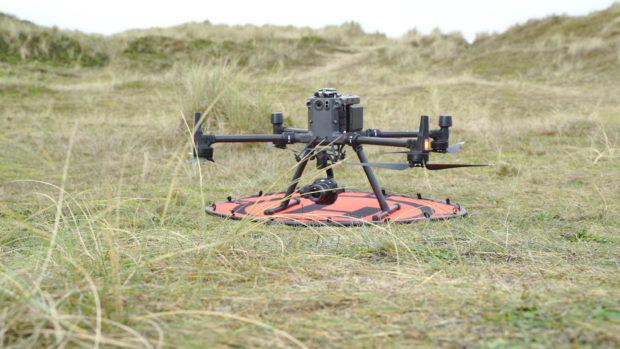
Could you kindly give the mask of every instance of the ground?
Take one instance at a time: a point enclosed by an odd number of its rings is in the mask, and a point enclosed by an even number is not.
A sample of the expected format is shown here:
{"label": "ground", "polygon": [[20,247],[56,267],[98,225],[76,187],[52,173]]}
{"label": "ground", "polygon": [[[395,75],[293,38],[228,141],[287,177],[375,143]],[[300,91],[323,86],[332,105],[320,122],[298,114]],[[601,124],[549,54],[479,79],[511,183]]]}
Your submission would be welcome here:
{"label": "ground", "polygon": [[[276,63],[269,57],[257,58],[259,47],[276,50],[274,42],[249,44],[212,59],[141,56],[139,63],[124,56],[99,67],[0,62],[0,345],[7,347],[262,347],[341,348],[400,347],[620,347],[620,237],[619,143],[620,119],[617,48],[611,45],[553,46],[531,46],[537,57],[511,46],[492,45],[461,48],[459,41],[431,36],[417,39],[427,52],[415,43],[373,37],[348,45],[305,38],[302,45],[318,45],[304,56],[284,51]],[[215,163],[189,164],[191,112],[209,110],[206,128],[216,134],[270,132],[269,111],[282,111],[290,126],[305,127],[305,99],[322,86],[360,96],[365,109],[364,129],[415,130],[423,113],[436,125],[439,114],[453,114],[452,143],[466,141],[457,156],[432,154],[435,163],[493,163],[493,167],[429,172],[375,170],[381,185],[389,192],[453,200],[468,209],[465,219],[359,227],[295,227],[226,220],[204,214],[205,205],[232,197],[286,189],[296,162],[291,152],[259,146],[215,145]],[[370,190],[360,168],[336,168],[336,180],[349,190]],[[371,162],[404,162],[403,155],[378,155],[383,148],[365,147]],[[540,62],[552,49],[564,52],[552,62]],[[249,58],[235,62],[229,58],[249,53]],[[309,171],[302,184],[321,174]]]}

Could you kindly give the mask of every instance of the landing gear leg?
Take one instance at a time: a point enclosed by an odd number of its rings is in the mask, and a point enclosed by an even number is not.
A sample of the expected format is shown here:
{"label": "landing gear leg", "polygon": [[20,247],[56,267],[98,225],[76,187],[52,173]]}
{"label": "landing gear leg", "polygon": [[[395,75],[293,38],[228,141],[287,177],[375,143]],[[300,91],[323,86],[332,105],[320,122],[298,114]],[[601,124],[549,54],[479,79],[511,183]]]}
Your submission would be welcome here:
{"label": "landing gear leg", "polygon": [[[369,181],[381,209],[381,212],[375,215],[373,215],[372,220],[375,221],[381,221],[384,217],[401,208],[400,204],[396,204],[391,207],[389,207],[370,166],[362,166]],[[360,163],[368,163],[368,161],[361,145],[357,145],[353,147],[359,159]]]}
{"label": "landing gear leg", "polygon": [[280,205],[274,208],[265,210],[264,213],[267,215],[272,215],[285,209],[292,206],[296,205],[300,203],[300,198],[291,199],[292,194],[294,193],[297,187],[299,178],[301,177],[306,166],[309,158],[305,158],[298,165],[294,175],[291,183],[286,192],[285,196],[285,200],[280,203]]}

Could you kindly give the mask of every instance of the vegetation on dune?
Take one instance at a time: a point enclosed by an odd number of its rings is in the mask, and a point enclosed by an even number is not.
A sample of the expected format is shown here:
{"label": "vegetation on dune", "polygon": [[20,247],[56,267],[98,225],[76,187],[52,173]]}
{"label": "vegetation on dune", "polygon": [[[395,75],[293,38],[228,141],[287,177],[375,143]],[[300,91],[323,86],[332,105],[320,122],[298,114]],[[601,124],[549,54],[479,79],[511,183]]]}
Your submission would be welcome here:
{"label": "vegetation on dune", "polygon": [[39,63],[56,66],[70,67],[76,65],[87,67],[98,67],[106,65],[109,58],[107,54],[90,46],[88,42],[92,40],[85,35],[56,29],[42,28],[28,22],[20,21],[13,17],[0,13],[0,60],[11,64],[26,63]]}
{"label": "vegetation on dune", "polygon": [[[471,45],[458,33],[433,32],[425,36],[414,30],[397,39],[365,33],[354,23],[320,29],[266,26],[236,26],[190,23],[170,28],[134,30],[107,37],[42,27],[0,14],[0,348],[120,347],[143,348],[187,347],[350,348],[387,347],[558,347],[611,348],[620,346],[620,253],[620,184],[620,128],[618,28],[620,7],[615,5],[583,17],[551,17],[516,26],[501,34],[481,35]],[[306,120],[305,98],[320,87],[336,87],[340,92],[360,94],[365,110],[365,127],[391,130],[416,128],[419,115],[453,114],[452,142],[466,141],[458,157],[433,155],[436,163],[495,163],[493,168],[424,172],[377,170],[377,177],[388,192],[451,199],[467,208],[469,217],[441,222],[349,228],[298,228],[219,219],[204,214],[205,204],[268,190],[285,190],[296,163],[289,151],[215,144],[215,164],[188,165],[193,111],[205,114],[204,129],[219,133],[270,133],[269,113],[283,111],[288,126],[304,127]],[[335,168],[338,183],[351,190],[368,190],[368,183],[359,169]],[[384,149],[366,148],[372,162],[401,162],[401,156],[374,154]],[[301,184],[311,183],[317,171],[308,171]]]}
{"label": "vegetation on dune", "polygon": [[[581,78],[596,80],[610,71],[618,69],[620,34],[620,5],[616,3],[606,10],[593,13],[585,17],[552,16],[539,20],[531,20],[522,25],[516,25],[501,34],[487,35],[479,35],[472,46],[478,56],[472,61],[474,69],[480,73],[493,74],[503,71],[513,75],[521,75],[540,76],[545,79],[562,79],[566,76],[580,75]],[[553,75],[544,76],[545,71]],[[588,71],[588,74],[574,74]]]}
{"label": "vegetation on dune", "polygon": [[620,28],[620,5],[614,4],[608,9],[582,17],[552,16],[512,27],[505,32],[492,35],[481,33],[472,44],[467,43],[459,32],[444,34],[437,30],[425,36],[413,29],[398,39],[390,39],[381,34],[366,34],[356,22],[318,29],[251,25],[238,26],[214,25],[206,21],[202,23],[190,23],[168,28],[137,29],[106,37],[89,35],[77,32],[39,27],[11,16],[0,14],[0,61],[12,64],[34,63],[44,65],[97,67],[115,63],[122,64],[138,63],[159,68],[171,68],[175,62],[195,59],[216,61],[233,60],[235,64],[261,69],[316,65],[331,53],[356,51],[363,47],[373,52],[370,58],[374,64],[397,66],[399,70],[434,70],[439,72],[471,70],[475,73],[489,77],[504,76],[512,78],[527,75],[544,79],[558,79],[558,75],[573,75],[577,72],[588,71],[587,78],[600,80],[610,70],[615,70],[620,56],[618,49]]}
{"label": "vegetation on dune", "polygon": [[[194,121],[194,111],[202,112],[205,116],[203,125],[204,131],[217,130],[234,134],[267,134],[272,132],[271,124],[258,121],[264,119],[264,115],[269,115],[273,110],[277,94],[273,87],[260,86],[251,82],[251,77],[246,73],[228,65],[184,64],[178,66],[175,72],[173,82],[180,109],[188,125],[192,125]],[[181,128],[183,133],[188,132],[184,122]]]}

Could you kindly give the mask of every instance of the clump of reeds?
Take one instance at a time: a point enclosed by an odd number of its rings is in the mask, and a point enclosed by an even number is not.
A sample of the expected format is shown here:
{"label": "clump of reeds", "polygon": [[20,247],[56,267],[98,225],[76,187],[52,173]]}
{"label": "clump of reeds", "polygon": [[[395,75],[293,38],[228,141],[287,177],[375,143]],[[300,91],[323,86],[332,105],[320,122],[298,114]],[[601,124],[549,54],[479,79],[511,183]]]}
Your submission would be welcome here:
{"label": "clump of reeds", "polygon": [[180,111],[191,126],[194,113],[200,111],[203,115],[203,128],[205,132],[215,128],[224,132],[235,134],[253,134],[270,133],[268,119],[273,109],[276,96],[276,91],[272,88],[253,83],[249,74],[235,66],[227,64],[190,63],[177,65],[173,78],[173,85]]}

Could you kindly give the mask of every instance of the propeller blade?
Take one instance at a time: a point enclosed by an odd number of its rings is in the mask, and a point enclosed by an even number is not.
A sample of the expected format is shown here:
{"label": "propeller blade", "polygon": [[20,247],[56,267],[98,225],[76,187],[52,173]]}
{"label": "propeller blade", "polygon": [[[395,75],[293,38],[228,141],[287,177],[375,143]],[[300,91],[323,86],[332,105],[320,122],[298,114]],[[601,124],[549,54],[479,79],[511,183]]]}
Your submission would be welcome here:
{"label": "propeller blade", "polygon": [[289,150],[295,153],[299,153],[299,151],[287,147],[282,145],[283,144],[276,145],[276,144],[272,142],[268,142],[267,145],[269,150],[270,149],[274,148]]}
{"label": "propeller blade", "polygon": [[[200,112],[196,112],[195,114],[194,125],[194,129],[192,153],[189,154],[194,156],[193,157],[189,162],[194,164],[197,160],[197,158],[196,149],[201,141],[202,133],[201,125],[199,125],[199,122],[201,118]],[[202,157],[200,162],[204,162]]]}
{"label": "propeller blade", "polygon": [[[462,142],[449,146],[445,151],[451,154],[456,155],[459,149],[466,142]],[[410,152],[411,151],[393,151],[391,152],[383,152],[373,153],[377,155],[386,154],[406,154]]]}
{"label": "propeller blade", "polygon": [[201,162],[205,162],[210,161],[205,158],[201,157],[197,158],[196,157],[192,158],[189,162],[190,163],[196,163],[197,161]]}
{"label": "propeller blade", "polygon": [[425,167],[429,170],[438,170],[454,168],[467,167],[474,167],[489,166],[493,166],[489,164],[427,164],[423,167]]}
{"label": "propeller blade", "polygon": [[447,152],[451,154],[456,155],[459,149],[465,142],[461,142],[450,146],[446,149],[446,153]]}
{"label": "propeller blade", "polygon": [[408,168],[410,166],[407,164],[400,164],[380,163],[342,163],[340,164],[346,165],[350,165],[365,166],[381,168],[396,170],[404,170]]}
{"label": "propeller blade", "polygon": [[405,154],[410,152],[408,151],[395,151],[391,152],[384,152],[372,153],[376,155],[387,154],[398,154],[402,153]]}
{"label": "propeller blade", "polygon": [[[462,142],[449,146],[445,151],[451,154],[456,155],[459,149],[466,142]],[[391,152],[384,152],[372,153],[376,155],[389,154],[406,154],[410,152],[411,151],[393,151]]]}

